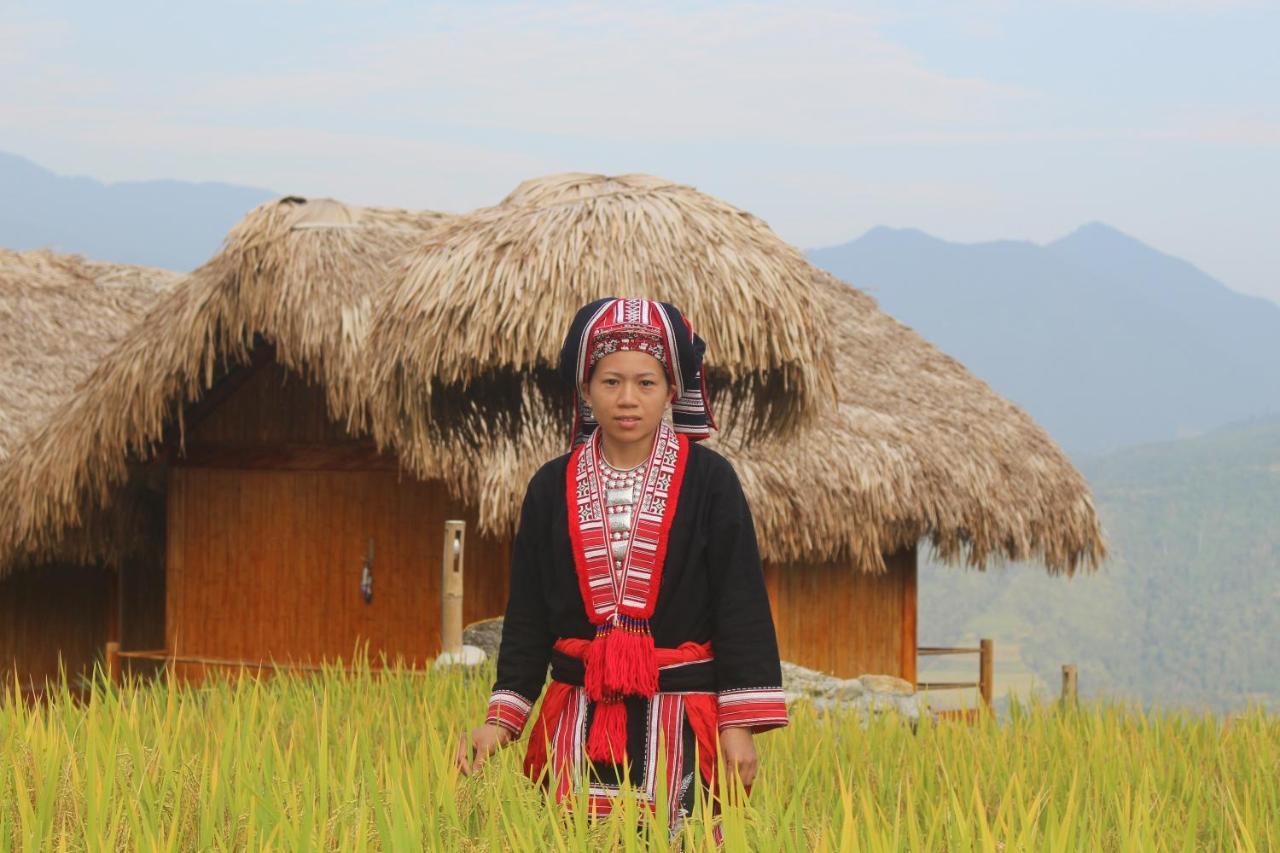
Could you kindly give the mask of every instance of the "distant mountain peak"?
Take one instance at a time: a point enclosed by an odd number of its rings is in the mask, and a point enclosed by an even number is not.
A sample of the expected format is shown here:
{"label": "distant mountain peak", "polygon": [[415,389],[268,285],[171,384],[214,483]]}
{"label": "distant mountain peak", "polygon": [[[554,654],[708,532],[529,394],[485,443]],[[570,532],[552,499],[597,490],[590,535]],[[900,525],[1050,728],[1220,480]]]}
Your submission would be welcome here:
{"label": "distant mountain peak", "polygon": [[881,224],[872,227],[865,232],[864,237],[871,236],[893,235],[897,234],[910,235],[929,236],[925,232],[918,228],[912,227],[895,227]]}
{"label": "distant mountain peak", "polygon": [[1081,246],[1118,248],[1123,246],[1153,252],[1157,251],[1143,242],[1108,224],[1094,219],[1080,226],[1068,234],[1047,244],[1048,248]]}
{"label": "distant mountain peak", "polygon": [[859,237],[839,244],[811,249],[806,251],[819,253],[857,246],[873,246],[881,248],[916,247],[927,245],[937,246],[946,245],[946,241],[913,227],[904,227],[900,228],[884,225],[877,225],[870,228]]}
{"label": "distant mountain peak", "polygon": [[876,225],[871,228],[859,239],[863,240],[872,239],[921,240],[943,242],[938,238],[918,228],[912,227],[895,227],[884,225]]}
{"label": "distant mountain peak", "polygon": [[1128,236],[1117,228],[1099,220],[1091,220],[1078,227],[1073,233],[1082,233],[1089,234],[1093,233],[1123,236]]}

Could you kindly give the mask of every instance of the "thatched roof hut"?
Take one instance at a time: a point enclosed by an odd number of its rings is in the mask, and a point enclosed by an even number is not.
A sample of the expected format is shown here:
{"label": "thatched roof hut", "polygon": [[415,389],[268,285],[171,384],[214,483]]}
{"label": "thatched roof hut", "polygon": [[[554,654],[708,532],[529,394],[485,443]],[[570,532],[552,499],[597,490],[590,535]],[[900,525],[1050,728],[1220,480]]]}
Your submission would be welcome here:
{"label": "thatched roof hut", "polygon": [[[927,538],[943,559],[982,568],[995,559],[1038,560],[1055,574],[1095,568],[1106,551],[1088,487],[1058,447],[1032,419],[857,290],[814,268],[756,218],[688,188],[646,176],[571,175],[527,181],[498,205],[458,217],[350,207],[333,201],[287,198],[256,208],[228,236],[222,252],[159,297],[115,344],[87,358],[75,392],[49,401],[43,421],[12,441],[9,462],[0,465],[0,578],[17,564],[51,560],[125,565],[120,595],[168,584],[164,605],[136,623],[170,654],[182,648],[228,659],[340,653],[353,633],[376,637],[383,648],[431,655],[422,617],[439,600],[422,568],[440,551],[442,519],[466,518],[471,527],[468,606],[476,617],[500,610],[510,537],[528,478],[541,463],[567,449],[568,395],[553,372],[561,333],[578,304],[601,295],[647,295],[680,304],[709,341],[709,382],[723,430],[711,443],[733,460],[752,503],[781,642],[792,660],[848,674],[874,670],[915,680],[916,544]],[[355,600],[354,571],[376,538],[380,598]],[[165,554],[129,554],[131,546],[161,540]],[[164,531],[139,535],[138,518]]]}
{"label": "thatched roof hut", "polygon": [[[323,385],[331,416],[358,431],[365,421],[359,359],[374,291],[395,257],[419,242],[446,218],[443,214],[350,206],[331,200],[288,197],[258,206],[230,232],[221,251],[154,304],[85,379],[75,394],[60,402],[14,453],[15,458],[0,470],[0,577],[20,561],[46,559],[72,546],[78,559],[118,560],[122,544],[108,534],[83,533],[96,509],[110,502],[113,490],[127,481],[130,460],[147,460],[166,439],[166,425],[177,423],[172,440],[181,446],[183,406],[198,399],[220,375],[248,360],[257,340],[269,341],[279,364]],[[74,545],[61,541],[66,530],[79,530]]]}
{"label": "thatched roof hut", "polygon": [[157,269],[92,261],[76,256],[41,250],[23,252],[0,249],[0,371],[5,379],[0,385],[0,462],[4,461],[26,433],[48,416],[90,372],[93,367],[155,301],[180,278],[180,274]]}

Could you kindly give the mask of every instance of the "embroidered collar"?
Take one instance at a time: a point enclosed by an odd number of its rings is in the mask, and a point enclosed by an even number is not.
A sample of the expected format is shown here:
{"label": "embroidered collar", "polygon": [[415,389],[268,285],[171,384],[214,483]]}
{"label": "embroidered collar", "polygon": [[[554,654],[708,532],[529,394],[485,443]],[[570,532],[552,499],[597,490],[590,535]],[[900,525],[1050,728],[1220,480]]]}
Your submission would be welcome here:
{"label": "embroidered collar", "polygon": [[620,572],[614,572],[604,497],[600,485],[598,456],[601,433],[597,430],[586,443],[580,444],[570,456],[566,477],[569,529],[580,588],[589,619],[598,626],[615,615],[645,618],[651,617],[658,594],[670,527],[674,516],[688,454],[688,436],[676,433],[666,422],[661,422],[645,466],[639,497],[633,508],[634,517],[628,545]]}

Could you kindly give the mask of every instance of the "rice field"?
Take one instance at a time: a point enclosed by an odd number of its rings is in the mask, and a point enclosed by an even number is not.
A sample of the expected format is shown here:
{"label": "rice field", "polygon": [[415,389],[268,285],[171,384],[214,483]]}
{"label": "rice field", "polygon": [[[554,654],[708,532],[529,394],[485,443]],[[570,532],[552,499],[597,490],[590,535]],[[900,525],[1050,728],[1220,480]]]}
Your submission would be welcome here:
{"label": "rice field", "polygon": [[[482,717],[493,664],[472,671],[376,672],[360,661],[351,672],[335,668],[316,674],[220,678],[193,689],[155,680],[114,687],[97,678],[84,701],[76,701],[65,686],[45,704],[24,703],[11,685],[0,700],[0,850],[623,850],[714,849],[708,815],[700,808],[675,841],[639,830],[643,806],[632,801],[597,824],[551,805],[518,771],[524,743],[499,753],[479,777],[461,778],[451,764],[457,737]],[[719,818],[728,850],[873,851],[1280,850],[1280,718],[1257,707],[1230,720],[1175,711],[1149,713],[1103,702],[1065,710],[1034,700],[1013,706],[1007,720],[975,725],[923,721],[916,731],[895,716],[877,720],[864,729],[851,715],[822,715],[806,704],[793,705],[791,727],[757,737],[762,768],[749,802],[728,805]]]}

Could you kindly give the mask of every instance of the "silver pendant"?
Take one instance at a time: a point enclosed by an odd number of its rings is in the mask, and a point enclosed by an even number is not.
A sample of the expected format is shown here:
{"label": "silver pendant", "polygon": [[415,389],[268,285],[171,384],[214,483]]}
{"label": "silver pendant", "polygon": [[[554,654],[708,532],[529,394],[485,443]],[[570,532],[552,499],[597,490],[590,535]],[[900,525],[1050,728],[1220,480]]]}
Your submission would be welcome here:
{"label": "silver pendant", "polygon": [[633,487],[625,487],[623,488],[608,488],[606,492],[606,506],[629,505],[635,503]]}

